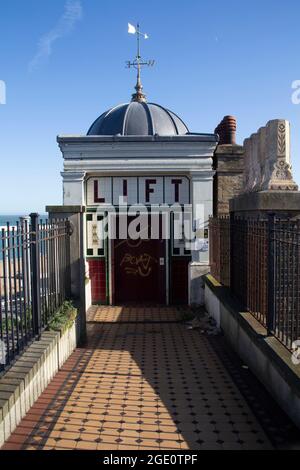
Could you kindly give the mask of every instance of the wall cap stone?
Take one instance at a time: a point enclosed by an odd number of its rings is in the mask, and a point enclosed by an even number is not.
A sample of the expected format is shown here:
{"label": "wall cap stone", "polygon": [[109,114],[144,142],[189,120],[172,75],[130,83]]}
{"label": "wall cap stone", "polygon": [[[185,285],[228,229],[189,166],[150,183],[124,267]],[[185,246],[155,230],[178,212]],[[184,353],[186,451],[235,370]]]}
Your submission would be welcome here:
{"label": "wall cap stone", "polygon": [[72,206],[68,205],[66,206],[60,205],[62,206],[46,206],[46,212],[53,214],[56,213],[74,213],[72,214],[81,213],[85,213],[86,208],[83,206],[78,205]]}
{"label": "wall cap stone", "polygon": [[250,193],[246,193],[238,196],[230,200],[230,212],[255,211],[295,212],[300,213],[300,192],[286,191],[260,191],[262,192]]}
{"label": "wall cap stone", "polygon": [[237,155],[239,156],[244,154],[245,152],[244,147],[240,145],[234,144],[236,145],[228,144],[219,144],[216,149],[215,152],[215,154],[220,155]]}

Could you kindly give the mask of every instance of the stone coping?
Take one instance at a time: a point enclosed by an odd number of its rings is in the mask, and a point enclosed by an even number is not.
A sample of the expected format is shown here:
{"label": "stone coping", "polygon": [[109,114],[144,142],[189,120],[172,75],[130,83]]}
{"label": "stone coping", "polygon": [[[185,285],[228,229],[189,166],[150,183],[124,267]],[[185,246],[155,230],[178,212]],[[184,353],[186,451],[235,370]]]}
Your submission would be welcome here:
{"label": "stone coping", "polygon": [[255,344],[264,354],[268,361],[271,361],[273,365],[288,384],[292,388],[294,393],[300,398],[300,365],[294,365],[291,360],[291,353],[278,339],[273,336],[268,336],[266,328],[260,323],[259,323],[251,313],[242,311],[240,304],[232,297],[229,288],[223,286],[210,275],[204,276],[204,282],[224,306],[229,313],[234,317],[241,327],[248,335]]}
{"label": "stone coping", "polygon": [[219,156],[224,155],[226,156],[229,155],[232,157],[236,156],[240,158],[241,155],[244,155],[244,147],[240,145],[234,144],[219,144],[215,150],[215,154]]}
{"label": "stone coping", "polygon": [[46,212],[51,213],[49,214],[60,213],[66,213],[70,214],[70,213],[74,214],[79,213],[85,213],[86,208],[84,207],[86,206],[72,206],[68,205],[64,206],[63,205],[59,206],[46,206]]}
{"label": "stone coping", "polygon": [[286,213],[295,212],[300,213],[300,192],[296,191],[277,191],[265,191],[242,194],[231,200],[230,201],[230,211],[233,212],[261,211],[268,212],[288,212]]}

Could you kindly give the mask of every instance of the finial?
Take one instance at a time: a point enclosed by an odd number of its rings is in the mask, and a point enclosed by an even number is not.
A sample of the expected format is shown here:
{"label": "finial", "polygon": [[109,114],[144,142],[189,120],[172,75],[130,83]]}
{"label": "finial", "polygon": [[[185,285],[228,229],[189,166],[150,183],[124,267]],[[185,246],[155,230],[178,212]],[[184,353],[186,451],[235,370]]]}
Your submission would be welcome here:
{"label": "finial", "polygon": [[155,62],[152,60],[147,62],[143,62],[140,51],[140,37],[143,36],[145,40],[149,38],[148,35],[140,31],[140,26],[138,23],[136,27],[128,23],[128,34],[136,34],[137,38],[137,54],[135,60],[132,62],[128,61],[127,64],[128,68],[134,67],[137,71],[137,82],[135,88],[136,92],[132,96],[132,101],[139,102],[146,102],[146,96],[143,92],[143,88],[141,80],[141,70],[143,66],[153,66]]}

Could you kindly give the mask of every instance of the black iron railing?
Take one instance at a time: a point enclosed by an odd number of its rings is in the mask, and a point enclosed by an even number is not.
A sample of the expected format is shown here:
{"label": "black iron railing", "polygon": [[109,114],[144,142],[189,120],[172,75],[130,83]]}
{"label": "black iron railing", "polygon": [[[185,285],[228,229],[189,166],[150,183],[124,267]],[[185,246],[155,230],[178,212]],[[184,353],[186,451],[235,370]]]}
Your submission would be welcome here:
{"label": "black iron railing", "polygon": [[32,341],[39,338],[42,332],[47,326],[55,313],[65,300],[70,299],[70,223],[66,221],[53,220],[49,222],[38,221],[38,214],[31,214],[30,218],[21,220],[14,226],[7,224],[0,232],[0,347],[0,373],[8,367]]}
{"label": "black iron railing", "polygon": [[[282,342],[291,348],[294,341],[300,339],[300,221],[287,221],[277,220],[270,226],[271,234],[271,248],[269,272],[270,286],[270,296],[273,291],[273,299],[270,311],[270,317],[274,319],[270,324],[270,328]],[[272,287],[274,284],[274,292]]]}
{"label": "black iron railing", "polygon": [[211,248],[210,251],[210,259],[211,273],[219,282],[225,286],[230,286],[230,221],[229,217],[224,216],[217,218],[210,218],[209,242]]}
{"label": "black iron railing", "polygon": [[268,292],[268,224],[265,220],[248,220],[237,218],[232,218],[230,222],[230,242],[231,246],[230,273],[230,286],[233,293],[240,301],[245,309],[249,311],[265,326],[267,326]]}
{"label": "black iron railing", "polygon": [[267,328],[269,334],[275,335],[284,345],[291,349],[294,341],[300,339],[300,221],[276,219],[275,215],[271,214],[266,219],[262,220],[233,217],[220,219],[212,218],[210,222],[210,256],[212,268],[212,275],[224,285],[229,286],[233,295],[241,302],[243,308],[248,311],[261,323]]}

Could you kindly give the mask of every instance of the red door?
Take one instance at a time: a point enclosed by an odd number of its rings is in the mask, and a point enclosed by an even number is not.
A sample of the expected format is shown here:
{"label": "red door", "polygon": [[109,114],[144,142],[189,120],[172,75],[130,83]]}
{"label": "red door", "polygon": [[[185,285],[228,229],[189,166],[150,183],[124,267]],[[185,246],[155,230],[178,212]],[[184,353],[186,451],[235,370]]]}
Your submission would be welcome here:
{"label": "red door", "polygon": [[126,239],[118,239],[114,241],[114,291],[116,303],[131,303],[136,302],[140,303],[145,302],[153,304],[166,304],[165,279],[166,274],[165,245],[165,240],[145,239],[132,240],[128,238]]}

